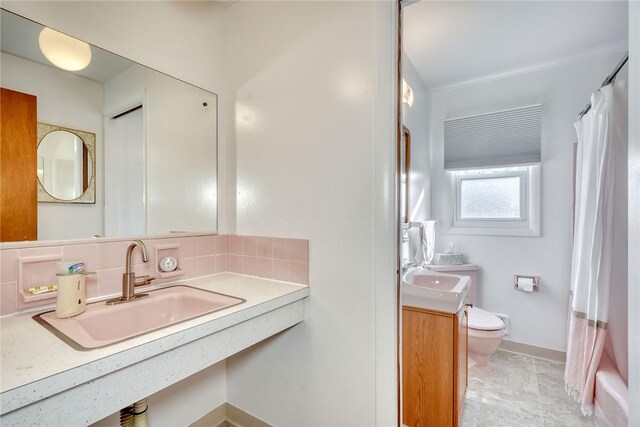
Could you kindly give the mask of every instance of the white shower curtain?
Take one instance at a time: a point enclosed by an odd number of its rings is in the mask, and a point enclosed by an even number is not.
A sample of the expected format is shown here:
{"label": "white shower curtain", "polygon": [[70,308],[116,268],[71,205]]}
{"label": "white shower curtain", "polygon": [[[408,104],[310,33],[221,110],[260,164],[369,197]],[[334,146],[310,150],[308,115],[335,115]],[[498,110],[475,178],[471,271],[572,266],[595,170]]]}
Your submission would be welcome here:
{"label": "white shower curtain", "polygon": [[615,201],[616,185],[620,186],[620,174],[615,170],[626,166],[627,122],[626,82],[620,81],[612,85],[604,87],[592,95],[590,111],[575,124],[578,137],[576,169],[576,191],[571,281],[572,299],[565,376],[566,390],[580,402],[583,415],[593,414],[595,376],[602,353],[607,331],[608,313],[613,266],[615,217]]}

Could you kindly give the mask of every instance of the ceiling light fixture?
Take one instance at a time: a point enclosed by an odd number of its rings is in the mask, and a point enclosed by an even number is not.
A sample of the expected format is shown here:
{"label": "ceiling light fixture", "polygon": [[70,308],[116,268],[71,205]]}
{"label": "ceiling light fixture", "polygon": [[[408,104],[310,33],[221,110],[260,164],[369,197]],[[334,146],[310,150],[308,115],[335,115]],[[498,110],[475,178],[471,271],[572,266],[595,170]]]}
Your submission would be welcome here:
{"label": "ceiling light fixture", "polygon": [[42,52],[47,59],[56,66],[62,69],[70,71],[78,71],[84,69],[90,64],[92,57],[91,49],[89,44],[49,28],[45,27],[40,33],[39,38],[39,45]]}

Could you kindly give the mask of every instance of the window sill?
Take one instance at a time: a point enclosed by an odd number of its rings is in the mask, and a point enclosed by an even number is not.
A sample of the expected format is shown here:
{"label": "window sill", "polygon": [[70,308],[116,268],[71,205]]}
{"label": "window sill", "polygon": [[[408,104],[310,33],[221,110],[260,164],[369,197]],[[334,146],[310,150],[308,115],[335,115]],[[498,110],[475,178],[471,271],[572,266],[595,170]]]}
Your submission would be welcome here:
{"label": "window sill", "polygon": [[450,227],[445,234],[462,235],[483,235],[502,236],[525,237],[540,237],[541,233],[539,228],[529,228],[523,227],[517,228],[495,227]]}

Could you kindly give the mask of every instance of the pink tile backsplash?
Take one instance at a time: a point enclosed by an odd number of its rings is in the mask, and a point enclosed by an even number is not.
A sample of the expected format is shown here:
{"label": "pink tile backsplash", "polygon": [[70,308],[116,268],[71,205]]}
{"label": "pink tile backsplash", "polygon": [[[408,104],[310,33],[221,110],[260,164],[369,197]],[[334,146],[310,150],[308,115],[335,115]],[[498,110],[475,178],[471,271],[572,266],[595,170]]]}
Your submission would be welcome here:
{"label": "pink tile backsplash", "polygon": [[[92,276],[87,276],[85,282],[85,286],[86,298],[93,298],[101,296],[100,290],[98,286],[98,277],[97,273]],[[121,281],[118,282],[121,284]],[[121,291],[121,286],[120,289]]]}
{"label": "pink tile backsplash", "polygon": [[290,260],[290,253],[291,239],[277,238],[272,238],[273,251],[273,255],[272,255],[274,259],[285,260]]}
{"label": "pink tile backsplash", "polygon": [[198,257],[197,264],[197,276],[204,276],[214,274],[216,273],[216,255],[210,255],[208,256]]}
{"label": "pink tile backsplash", "polygon": [[257,257],[256,260],[256,274],[257,276],[270,279],[273,278],[273,258],[267,258]]}
{"label": "pink tile backsplash", "polygon": [[242,273],[242,255],[228,254],[226,257],[226,263],[227,271],[235,273]]}
{"label": "pink tile backsplash", "polygon": [[[149,275],[150,276],[156,276],[157,278],[157,273],[155,261],[152,258],[150,253],[149,256],[149,262],[146,263],[134,264],[132,268],[136,275],[137,276]],[[122,272],[124,273],[124,268],[122,268]]]}
{"label": "pink tile backsplash", "polygon": [[0,315],[14,314],[17,310],[17,283],[14,281],[10,282],[0,284]]}
{"label": "pink tile backsplash", "polygon": [[273,259],[273,280],[291,281],[291,273],[290,262],[285,260]]}
{"label": "pink tile backsplash", "polygon": [[[64,259],[69,260],[73,259],[80,260],[85,263],[86,270],[91,271],[97,271],[99,267],[98,256],[98,244],[81,244],[79,245],[69,245],[63,247],[63,253]],[[122,254],[121,258],[125,258]]]}
{"label": "pink tile backsplash", "polygon": [[273,258],[273,238],[269,237],[258,237],[257,248],[257,256],[265,258]]}
{"label": "pink tile backsplash", "polygon": [[242,236],[230,235],[229,235],[228,238],[228,248],[227,253],[234,254],[238,254],[238,255],[242,254],[243,246]]}
{"label": "pink tile backsplash", "polygon": [[[119,242],[111,242],[98,244],[98,267],[99,269],[120,267],[125,265],[125,258],[126,250],[130,242],[128,241],[121,241]],[[150,263],[154,261],[154,241],[143,239],[143,242],[147,248]],[[132,262],[134,265],[143,264],[142,256],[140,251],[136,249],[133,253]]]}
{"label": "pink tile backsplash", "polygon": [[308,263],[309,255],[309,244],[308,240],[298,239],[291,239],[290,244],[290,260],[295,262],[304,263]]}
{"label": "pink tile backsplash", "polygon": [[125,252],[129,242],[123,241],[121,242],[113,242],[101,244],[99,245],[98,256],[98,268],[101,269],[116,268],[114,267],[124,266],[125,262]]}
{"label": "pink tile backsplash", "polygon": [[256,258],[257,257],[251,256],[243,256],[242,259],[242,274],[254,276],[257,275]]}
{"label": "pink tile backsplash", "polygon": [[210,256],[216,254],[216,236],[206,236],[202,237],[197,237],[197,256]]}
{"label": "pink tile backsplash", "polygon": [[227,254],[223,253],[216,255],[216,273],[219,273],[227,271]]}
{"label": "pink tile backsplash", "polygon": [[257,250],[258,238],[253,236],[242,236],[242,251],[243,255],[255,257],[257,254]]}
{"label": "pink tile backsplash", "polygon": [[[183,280],[227,271],[242,274],[303,284],[309,284],[309,244],[308,240],[256,236],[222,235],[143,240],[148,250],[149,262],[143,263],[139,249],[134,251],[133,262],[136,275],[158,275],[155,245],[179,244],[178,257],[179,267],[184,273],[176,277],[159,279],[158,284],[166,283],[176,279]],[[27,271],[17,274],[20,267],[20,258],[39,257],[59,257],[63,259],[77,259],[83,261],[89,271],[95,271],[97,275],[87,276],[87,298],[94,298],[120,293],[125,261],[125,251],[130,241],[102,242],[98,240],[94,243],[58,245],[32,248],[4,249],[0,252],[0,284],[0,315],[12,314],[22,309],[55,303],[55,294],[46,300],[25,302],[19,289],[46,283],[36,283],[41,278],[55,277],[55,262],[30,263]]]}
{"label": "pink tile backsplash", "polygon": [[291,273],[290,281],[295,283],[308,284],[309,278],[309,268],[308,264],[296,262],[290,262],[290,275]]}
{"label": "pink tile backsplash", "polygon": [[180,257],[187,259],[188,258],[196,258],[198,255],[198,251],[197,240],[192,238],[181,238],[176,240],[180,247]]}
{"label": "pink tile backsplash", "polygon": [[194,257],[192,258],[185,258],[180,260],[180,267],[184,271],[184,275],[179,277],[179,279],[190,279],[198,277],[197,265],[198,257]]}
{"label": "pink tile backsplash", "polygon": [[13,281],[16,281],[17,277],[17,263],[19,252],[19,250],[4,250],[0,251],[0,266],[1,270],[0,274],[1,276],[0,281],[1,283]]}
{"label": "pink tile backsplash", "polygon": [[[271,279],[287,281],[303,284],[309,284],[309,241],[304,239],[296,239],[253,236],[229,236],[229,254],[227,258],[227,271],[234,272]],[[234,254],[242,254],[242,257],[238,257]]]}
{"label": "pink tile backsplash", "polygon": [[229,236],[227,235],[216,236],[216,253],[219,254],[226,254],[228,251],[228,242]]}
{"label": "pink tile backsplash", "polygon": [[124,268],[116,267],[118,268],[103,269],[99,270],[97,274],[98,284],[98,294],[102,296],[107,295],[116,294],[122,291],[122,275],[124,272]]}
{"label": "pink tile backsplash", "polygon": [[24,248],[21,248],[19,256],[24,257],[41,256],[58,255],[62,255],[63,250],[62,246],[53,246],[49,247]]}

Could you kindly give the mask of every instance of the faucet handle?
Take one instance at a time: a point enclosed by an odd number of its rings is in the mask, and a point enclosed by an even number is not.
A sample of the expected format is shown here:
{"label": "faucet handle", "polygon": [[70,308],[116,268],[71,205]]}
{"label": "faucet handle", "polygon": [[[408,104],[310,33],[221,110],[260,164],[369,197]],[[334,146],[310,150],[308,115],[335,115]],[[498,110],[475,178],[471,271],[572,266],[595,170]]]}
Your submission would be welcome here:
{"label": "faucet handle", "polygon": [[145,276],[141,276],[135,277],[134,286],[146,286],[150,285],[152,281],[157,279],[157,277],[156,276],[144,275]]}

